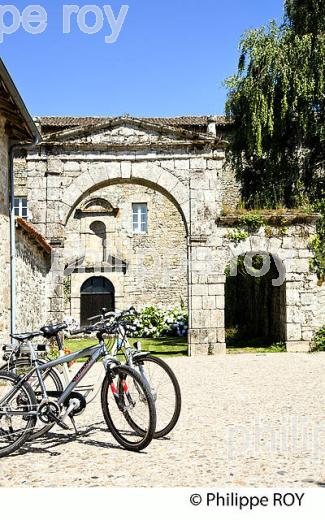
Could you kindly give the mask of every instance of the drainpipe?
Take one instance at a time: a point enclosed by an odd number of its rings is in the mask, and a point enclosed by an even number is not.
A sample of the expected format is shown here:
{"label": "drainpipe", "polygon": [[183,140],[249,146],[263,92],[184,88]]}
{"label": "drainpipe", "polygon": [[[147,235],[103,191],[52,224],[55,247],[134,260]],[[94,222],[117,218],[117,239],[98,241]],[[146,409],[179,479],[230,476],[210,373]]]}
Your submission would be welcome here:
{"label": "drainpipe", "polygon": [[16,264],[16,228],[14,204],[14,154],[17,149],[26,149],[26,150],[35,146],[40,142],[41,138],[39,134],[34,137],[34,141],[30,143],[15,144],[10,147],[9,152],[9,189],[10,205],[9,209],[10,227],[10,280],[11,302],[11,316],[10,333],[15,335],[16,329],[16,305],[17,301]]}

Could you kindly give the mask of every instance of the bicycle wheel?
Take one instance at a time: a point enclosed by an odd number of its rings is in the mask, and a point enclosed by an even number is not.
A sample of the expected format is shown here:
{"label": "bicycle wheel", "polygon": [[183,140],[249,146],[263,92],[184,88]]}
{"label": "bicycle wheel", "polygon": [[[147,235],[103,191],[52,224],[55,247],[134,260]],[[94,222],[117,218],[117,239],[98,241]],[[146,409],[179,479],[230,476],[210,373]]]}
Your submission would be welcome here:
{"label": "bicycle wheel", "polygon": [[[140,375],[132,368],[125,366],[118,366],[109,370],[106,375],[102,386],[101,400],[103,413],[106,423],[117,442],[130,451],[141,451],[149,445],[154,435],[156,424],[156,415],[155,406],[149,388],[144,383]],[[136,423],[141,425],[141,431],[135,431],[130,425],[130,416]]]}
{"label": "bicycle wheel", "polygon": [[[54,392],[59,394],[63,392],[64,387],[59,374],[55,369],[52,368],[41,372],[42,378],[44,382],[47,392]],[[27,373],[35,366],[29,358],[21,358],[16,360],[14,364],[9,365],[9,370],[16,375],[22,375]],[[55,423],[52,423],[44,425],[40,420],[38,422],[29,438],[30,441],[35,440],[49,432],[53,427]],[[40,404],[43,398],[41,389],[37,375],[35,372],[28,382],[34,392],[38,404]],[[44,364],[48,361],[39,360],[38,364]]]}
{"label": "bicycle wheel", "polygon": [[[165,436],[173,430],[177,423],[181,412],[181,392],[179,384],[174,373],[167,363],[160,359],[150,355],[133,360],[134,365],[144,380],[149,386],[155,403],[157,418],[157,423],[154,438],[160,438]],[[133,423],[133,426],[136,430],[140,430],[140,425]]]}
{"label": "bicycle wheel", "polygon": [[8,372],[0,372],[0,457],[8,455],[16,451],[28,440],[33,429],[36,423],[36,416],[29,413],[37,411],[37,402],[32,388],[25,382],[18,391],[6,401],[6,398],[19,381],[17,376]]}

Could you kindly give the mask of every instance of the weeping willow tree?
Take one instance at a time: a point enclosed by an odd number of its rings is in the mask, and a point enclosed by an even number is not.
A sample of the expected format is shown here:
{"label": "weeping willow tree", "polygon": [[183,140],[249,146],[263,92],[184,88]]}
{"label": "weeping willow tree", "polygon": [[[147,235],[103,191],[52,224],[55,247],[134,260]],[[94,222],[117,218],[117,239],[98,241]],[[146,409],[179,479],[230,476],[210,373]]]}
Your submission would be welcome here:
{"label": "weeping willow tree", "polygon": [[[324,151],[325,145],[325,132],[324,109],[325,102],[324,83],[325,47],[325,0],[286,0],[284,21],[279,27],[273,20],[268,26],[246,32],[240,43],[240,57],[237,73],[225,82],[229,90],[226,108],[227,115],[234,119],[234,132],[229,158],[242,185],[242,196],[247,207],[273,208],[281,206],[294,207],[312,204],[325,215]],[[319,263],[324,263],[325,226],[323,221],[320,225],[321,236],[318,245]]]}

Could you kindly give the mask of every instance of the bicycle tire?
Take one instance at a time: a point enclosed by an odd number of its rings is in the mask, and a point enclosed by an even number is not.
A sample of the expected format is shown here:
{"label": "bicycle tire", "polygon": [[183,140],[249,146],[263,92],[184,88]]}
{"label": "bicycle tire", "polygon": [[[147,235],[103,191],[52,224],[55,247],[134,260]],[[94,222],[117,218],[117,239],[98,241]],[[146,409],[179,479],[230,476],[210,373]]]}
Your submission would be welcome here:
{"label": "bicycle tire", "polygon": [[[160,418],[162,415],[160,408],[161,399],[159,402],[159,395],[155,400],[157,419],[157,427],[154,436],[155,439],[161,438],[167,436],[175,427],[179,419],[181,411],[181,405],[182,403],[180,386],[176,377],[173,371],[166,362],[161,359],[151,355],[147,355],[142,358],[135,359],[133,362],[135,367],[136,367],[140,370],[141,363],[145,366],[148,363],[153,363],[161,368],[165,372],[171,383],[174,394],[174,399],[173,409],[170,414],[170,420],[166,419],[168,422],[164,427],[160,422]],[[154,382],[149,380],[148,383],[151,388],[154,386]],[[133,423],[133,428],[140,430],[137,424]]]}
{"label": "bicycle tire", "polygon": [[[103,382],[101,396],[102,411],[107,425],[111,433],[119,444],[130,451],[134,451],[138,452],[146,448],[150,443],[154,436],[156,424],[156,411],[152,396],[148,387],[144,383],[137,371],[125,365],[121,365],[116,367],[109,369]],[[147,402],[148,424],[147,428],[142,430],[139,436],[141,438],[132,442],[124,429],[117,427],[113,418],[114,410],[118,412],[117,416],[124,419],[127,425],[128,422],[125,416],[127,406],[125,401],[129,399],[128,392],[124,389],[123,393],[119,392],[119,404],[118,406],[115,394],[111,406],[108,401],[108,396],[114,393],[111,385],[115,385],[114,381],[117,376],[118,380],[118,387],[124,386],[121,382],[128,380],[128,391],[131,387],[130,381],[132,380],[138,393],[140,406],[145,402]],[[135,391],[132,395],[131,400],[135,399],[136,395]],[[134,435],[134,431],[128,435]]]}
{"label": "bicycle tire", "polygon": [[[36,416],[30,416],[26,419],[22,418],[25,423],[25,427],[21,434],[13,443],[6,447],[2,448],[0,447],[0,457],[8,456],[18,450],[30,437],[32,431],[37,421]],[[32,389],[28,383],[23,383],[21,389],[27,398],[29,403],[28,405],[32,411],[37,409],[37,401],[34,393]],[[19,378],[14,374],[7,372],[2,371],[0,374],[0,381],[3,380],[10,381],[14,386],[19,382]],[[3,415],[10,416],[6,408],[5,413],[1,414],[1,406],[0,409],[0,424]],[[14,434],[10,432],[9,434],[2,435],[5,437],[9,437]],[[3,386],[0,382],[0,387]],[[1,439],[1,433],[0,436]]]}

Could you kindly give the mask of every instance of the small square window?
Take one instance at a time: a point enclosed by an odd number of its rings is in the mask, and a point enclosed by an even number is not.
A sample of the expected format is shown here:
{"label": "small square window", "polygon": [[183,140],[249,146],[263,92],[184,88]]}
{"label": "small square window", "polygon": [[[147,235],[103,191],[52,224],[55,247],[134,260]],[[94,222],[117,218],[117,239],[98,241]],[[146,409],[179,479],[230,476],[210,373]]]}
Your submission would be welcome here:
{"label": "small square window", "polygon": [[134,203],[133,205],[132,203],[133,219],[133,232],[136,234],[143,234],[147,233],[148,229],[148,212],[147,203]]}
{"label": "small square window", "polygon": [[14,212],[15,216],[19,216],[25,219],[26,220],[28,220],[28,207],[27,198],[23,197],[15,197],[14,200]]}

